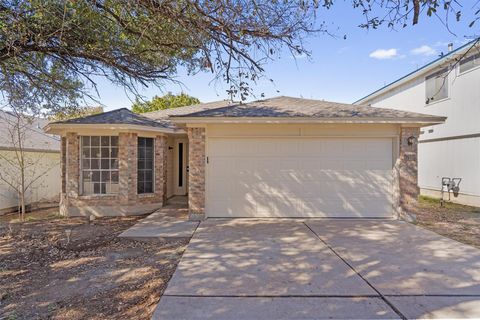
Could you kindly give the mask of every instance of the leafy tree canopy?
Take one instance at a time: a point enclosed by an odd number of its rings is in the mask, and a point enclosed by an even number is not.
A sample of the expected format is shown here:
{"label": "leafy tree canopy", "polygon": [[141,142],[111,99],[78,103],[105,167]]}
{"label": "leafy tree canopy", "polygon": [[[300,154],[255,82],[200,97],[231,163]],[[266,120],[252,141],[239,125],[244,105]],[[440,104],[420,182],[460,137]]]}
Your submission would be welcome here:
{"label": "leafy tree canopy", "polygon": [[[303,41],[308,34],[329,32],[320,14],[334,5],[332,0],[158,0],[0,0],[0,90],[4,104],[29,111],[41,109],[53,114],[64,108],[76,107],[85,103],[85,99],[98,99],[96,92],[97,80],[102,77],[136,95],[138,86],[164,85],[166,81],[174,81],[178,66],[185,67],[191,73],[207,69],[217,78],[230,84],[229,94],[246,98],[254,81],[263,73],[263,64],[270,59],[277,58],[281,49],[286,49],[297,55],[309,55]],[[473,11],[475,20],[466,22],[473,26],[479,14],[479,2],[463,7],[458,1],[444,0],[351,0],[352,5],[366,18],[360,26],[366,28],[377,28],[383,24],[392,28],[416,23],[424,16],[435,16],[447,22],[449,15],[461,20],[463,10]]]}
{"label": "leafy tree canopy", "polygon": [[161,97],[157,96],[153,97],[151,101],[142,102],[138,100],[132,105],[132,111],[136,113],[142,113],[154,111],[174,108],[186,106],[200,103],[200,100],[194,97],[188,95],[184,93],[178,94],[180,95],[175,95],[169,92],[165,95]]}
{"label": "leafy tree canopy", "polygon": [[49,117],[50,120],[58,121],[71,119],[76,118],[83,117],[91,115],[103,113],[103,107],[99,106],[94,106],[92,107],[86,106],[82,107],[79,107],[71,109],[62,109],[52,116]]}

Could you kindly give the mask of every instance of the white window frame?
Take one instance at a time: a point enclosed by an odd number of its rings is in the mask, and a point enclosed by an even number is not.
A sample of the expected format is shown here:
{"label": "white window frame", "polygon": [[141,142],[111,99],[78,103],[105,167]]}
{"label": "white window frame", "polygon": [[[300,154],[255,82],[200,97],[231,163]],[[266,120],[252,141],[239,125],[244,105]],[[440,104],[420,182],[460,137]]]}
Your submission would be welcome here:
{"label": "white window frame", "polygon": [[[448,99],[450,94],[449,89],[449,67],[446,67],[435,72],[425,77],[425,93],[426,105],[430,104],[447,99]],[[435,81],[435,87],[433,96],[428,94],[429,86],[429,81]],[[432,99],[439,94],[444,90],[446,90],[446,95],[436,99]],[[445,88],[437,87],[437,81],[441,81],[441,85],[446,87]]]}
{"label": "white window frame", "polygon": [[[463,58],[459,63],[459,75],[467,73],[475,69],[480,67],[480,53],[476,53],[468,57]],[[462,65],[473,60],[474,61],[474,65],[466,70],[461,70]],[[478,63],[478,65],[475,65],[475,63]]]}
{"label": "white window frame", "polygon": [[[119,149],[118,136],[80,136],[80,161],[79,165],[80,175],[80,194],[86,196],[95,196],[114,195],[118,194],[119,184]],[[84,184],[84,172],[88,172],[92,172],[91,180],[93,177],[93,172],[99,172],[99,184],[105,183],[105,193],[102,193],[102,187],[100,184],[100,193],[94,193],[94,181],[91,181],[92,187],[92,192],[86,192]],[[98,138],[100,139],[98,148],[99,150],[99,157],[92,157],[92,137]],[[102,157],[102,148],[107,148],[102,143],[103,138],[108,137],[108,157]],[[102,172],[109,172],[109,178],[108,182],[102,182]],[[118,179],[116,183],[112,183],[112,172],[116,172],[117,178]],[[98,168],[92,169],[92,160],[98,160]],[[102,160],[108,160],[108,169],[102,168]],[[112,149],[117,148],[117,156],[112,158]],[[112,137],[117,138],[117,146],[112,145]],[[84,138],[89,138],[89,146],[84,145]],[[84,157],[84,149],[88,149],[89,157]],[[83,167],[86,160],[90,161],[88,168]],[[117,164],[116,169],[111,167],[115,160]],[[115,189],[117,191],[111,191]]]}

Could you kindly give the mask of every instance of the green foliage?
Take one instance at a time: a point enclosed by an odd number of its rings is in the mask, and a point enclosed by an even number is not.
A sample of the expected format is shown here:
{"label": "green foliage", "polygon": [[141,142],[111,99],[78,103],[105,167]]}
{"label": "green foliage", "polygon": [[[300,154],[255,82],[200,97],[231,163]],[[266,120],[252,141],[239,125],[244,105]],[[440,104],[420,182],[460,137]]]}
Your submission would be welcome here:
{"label": "green foliage", "polygon": [[86,106],[88,107],[81,107],[70,109],[64,109],[49,117],[50,120],[58,121],[71,119],[76,118],[84,117],[90,115],[98,114],[103,113],[103,107],[99,106],[90,107]]}
{"label": "green foliage", "polygon": [[167,81],[174,81],[178,66],[186,68],[190,74],[205,70],[211,71],[215,77],[231,83],[241,95],[248,87],[247,80],[256,79],[256,74],[263,71],[261,63],[266,57],[275,55],[282,46],[299,53],[304,52],[301,39],[307,34],[316,31],[313,4],[298,5],[305,1],[227,1],[223,0],[193,1],[165,0],[161,1],[121,0],[80,1],[30,0],[0,0],[0,90],[4,98],[4,103],[22,108],[41,108],[53,115],[63,108],[70,108],[84,104],[85,100],[98,99],[96,88],[98,77],[102,77],[136,95],[138,87],[150,85],[162,86]]}
{"label": "green foliage", "polygon": [[188,95],[184,93],[178,94],[180,95],[175,95],[169,92],[165,95],[161,97],[156,96],[150,101],[142,102],[138,100],[132,105],[132,111],[136,113],[142,113],[154,111],[174,108],[186,106],[200,103],[200,100],[194,97]]}
{"label": "green foliage", "polygon": [[[335,5],[333,0],[293,1],[249,0],[94,0],[83,1],[73,0],[0,0],[0,103],[34,115],[39,109],[51,115],[65,108],[73,108],[90,103],[98,98],[96,87],[98,79],[102,77],[136,95],[140,86],[163,86],[166,81],[175,81],[178,67],[186,68],[190,75],[202,71],[209,71],[215,79],[228,83],[228,93],[245,100],[257,80],[263,75],[265,62],[280,57],[282,52],[290,52],[294,55],[311,55],[304,46],[306,35],[329,32],[330,24],[320,19],[321,13]],[[359,26],[366,28],[377,28],[383,25],[393,28],[418,23],[419,19],[430,16],[442,19],[448,29],[448,21],[459,20],[466,9],[458,1],[444,0],[387,0],[383,1],[351,0],[352,5],[364,15],[366,21]],[[471,27],[479,18],[480,1],[467,8],[473,13]],[[449,13],[457,18],[448,20]]]}

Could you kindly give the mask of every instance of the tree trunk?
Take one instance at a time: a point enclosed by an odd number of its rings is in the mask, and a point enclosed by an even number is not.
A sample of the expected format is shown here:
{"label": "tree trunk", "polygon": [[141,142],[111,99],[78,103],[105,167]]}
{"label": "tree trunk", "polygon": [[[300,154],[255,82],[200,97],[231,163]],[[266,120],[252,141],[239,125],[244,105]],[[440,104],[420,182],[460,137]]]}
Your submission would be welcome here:
{"label": "tree trunk", "polygon": [[21,207],[21,220],[22,222],[25,221],[26,206],[25,205],[25,186],[24,171],[22,167],[22,174],[21,172],[22,178],[21,176],[22,181],[20,197]]}

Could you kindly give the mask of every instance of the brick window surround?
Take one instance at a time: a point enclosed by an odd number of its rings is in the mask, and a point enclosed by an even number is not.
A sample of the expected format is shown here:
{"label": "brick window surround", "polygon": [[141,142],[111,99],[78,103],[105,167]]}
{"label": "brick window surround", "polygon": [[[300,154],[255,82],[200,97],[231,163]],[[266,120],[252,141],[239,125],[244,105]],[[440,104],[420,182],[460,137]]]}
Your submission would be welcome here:
{"label": "brick window surround", "polygon": [[[80,194],[80,136],[76,133],[69,131],[62,140],[62,157],[65,169],[62,172],[62,185],[65,185],[65,189],[62,193],[61,202],[61,210],[62,214],[71,215],[88,215],[92,214],[97,215],[96,207],[110,207],[131,206],[133,211],[135,206],[142,205],[152,205],[157,204],[160,206],[164,205],[166,200],[166,158],[168,150],[167,137],[163,135],[158,135],[154,136],[154,150],[155,154],[154,159],[154,192],[147,194],[137,194],[137,144],[140,133],[124,132],[117,133],[118,137],[118,156],[119,168],[118,172],[119,178],[118,192],[116,194],[84,195]],[[117,215],[114,211],[111,215]]]}

